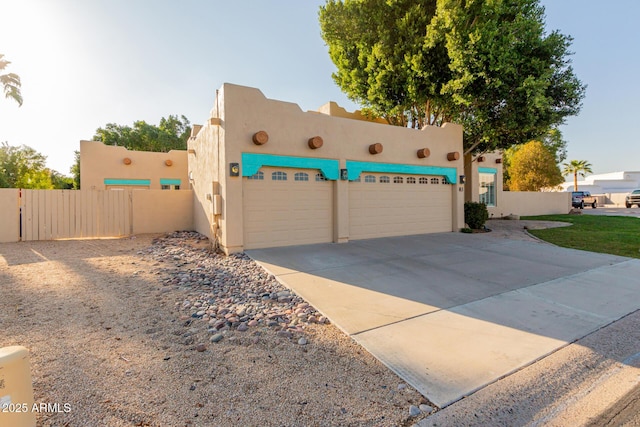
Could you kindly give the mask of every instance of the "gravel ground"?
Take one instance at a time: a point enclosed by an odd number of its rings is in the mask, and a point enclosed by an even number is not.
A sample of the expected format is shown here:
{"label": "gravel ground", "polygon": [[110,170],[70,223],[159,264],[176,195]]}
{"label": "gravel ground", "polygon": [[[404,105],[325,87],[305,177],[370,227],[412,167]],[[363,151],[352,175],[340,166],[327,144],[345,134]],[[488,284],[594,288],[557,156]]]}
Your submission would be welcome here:
{"label": "gravel ground", "polygon": [[430,403],[293,293],[289,292],[244,255],[225,257],[210,252],[207,240],[194,233],[176,233],[166,236],[139,236],[129,239],[34,242],[0,244],[0,285],[4,293],[0,301],[0,346],[22,345],[29,348],[35,403],[69,404],[70,410],[37,413],[38,426],[406,426],[417,422],[431,410]]}

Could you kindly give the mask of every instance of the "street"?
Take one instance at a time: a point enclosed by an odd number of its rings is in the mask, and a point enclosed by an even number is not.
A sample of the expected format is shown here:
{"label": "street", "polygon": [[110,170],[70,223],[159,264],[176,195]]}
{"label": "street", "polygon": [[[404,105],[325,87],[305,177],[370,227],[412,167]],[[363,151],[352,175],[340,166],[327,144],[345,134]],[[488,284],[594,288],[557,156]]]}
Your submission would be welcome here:
{"label": "street", "polygon": [[599,206],[595,209],[588,207],[583,208],[581,213],[588,215],[597,215],[620,216],[629,216],[636,217],[640,218],[640,208],[636,207],[629,208],[621,207],[606,206],[602,207]]}

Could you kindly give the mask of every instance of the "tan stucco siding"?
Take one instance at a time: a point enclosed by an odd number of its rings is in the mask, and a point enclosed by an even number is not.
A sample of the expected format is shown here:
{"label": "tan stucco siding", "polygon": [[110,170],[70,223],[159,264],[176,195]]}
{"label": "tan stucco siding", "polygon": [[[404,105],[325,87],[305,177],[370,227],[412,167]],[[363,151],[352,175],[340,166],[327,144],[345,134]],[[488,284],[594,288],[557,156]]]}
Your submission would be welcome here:
{"label": "tan stucco siding", "polygon": [[[105,145],[101,142],[91,141],[80,141],[80,152],[81,188],[86,190],[97,189],[139,187],[144,187],[154,190],[161,190],[161,180],[180,181],[180,190],[189,190],[189,184],[187,174],[187,152],[183,150],[173,150],[166,153],[131,151],[123,147]],[[113,179],[112,183],[104,181]]]}
{"label": "tan stucco siding", "polygon": [[[247,153],[336,160],[340,169],[346,168],[347,161],[372,162],[396,165],[426,166],[451,168],[453,178],[463,174],[463,160],[448,161],[447,154],[453,152],[462,153],[462,127],[453,124],[416,130],[310,112],[304,112],[295,104],[267,99],[259,90],[235,85],[225,84],[219,92],[212,114],[215,124],[207,123],[190,144],[197,154],[188,157],[194,177],[196,228],[201,232],[205,227],[203,222],[216,223],[221,227],[218,236],[220,244],[228,253],[244,249],[243,178],[230,176],[231,163],[240,164],[242,176],[242,154]],[[339,242],[349,239],[349,187],[346,181],[333,181],[333,240]],[[463,195],[457,184],[448,186],[452,207],[449,220],[451,231],[463,226],[462,211],[457,205],[462,203]],[[206,196],[211,181],[218,182],[222,201],[222,214],[214,219],[210,212],[210,203]],[[269,137],[267,144],[257,146],[251,139],[257,131],[265,131]],[[322,148],[309,149],[308,139],[319,135],[323,141]],[[371,155],[368,146],[376,143],[383,144],[383,153]],[[431,150],[428,158],[418,159],[417,151],[424,148]]]}
{"label": "tan stucco siding", "polygon": [[[349,160],[382,162],[417,165],[431,165],[462,168],[462,159],[451,162],[447,160],[447,153],[458,150],[462,155],[462,127],[454,124],[446,124],[442,127],[429,126],[422,130],[416,130],[382,124],[304,112],[295,104],[266,99],[260,90],[225,84],[223,88],[226,97],[234,101],[225,103],[225,129],[227,134],[225,142],[225,150],[228,162],[240,160],[240,153],[249,152]],[[269,142],[261,146],[255,145],[252,141],[253,133],[264,129],[269,135]],[[324,145],[316,150],[311,150],[307,145],[309,137],[318,136],[323,137]],[[369,144],[382,143],[384,148],[381,154],[373,155],[369,154]],[[431,152],[429,158],[419,159],[416,154],[417,150],[422,148],[429,148]]]}
{"label": "tan stucco siding", "polygon": [[133,234],[154,233],[171,231],[194,230],[193,217],[193,191],[171,191],[155,190],[143,191],[132,191],[132,197],[133,207],[132,211],[133,217]]}
{"label": "tan stucco siding", "polygon": [[[188,142],[188,174],[191,185],[194,191],[193,204],[194,226],[197,231],[213,240],[216,232],[221,239],[222,231],[215,225],[221,222],[221,216],[214,216],[214,204],[215,196],[221,196],[224,186],[223,182],[224,177],[219,174],[219,168],[221,153],[220,147],[225,135],[225,129],[224,125],[212,124],[208,119],[198,130],[196,134]],[[212,117],[224,117],[224,111],[221,107],[223,100],[220,93],[214,101],[214,107],[210,113]]]}
{"label": "tan stucco siding", "polygon": [[503,192],[503,177],[502,152],[491,152],[480,155],[473,155],[469,154],[464,156],[465,172],[465,201],[471,201],[478,202],[480,198],[480,191],[479,174],[481,170],[491,169],[495,171],[496,183],[496,203],[494,207],[498,207],[501,202],[500,200]]}
{"label": "tan stucco siding", "polygon": [[487,208],[491,218],[500,218],[511,214],[518,215],[527,215],[532,216],[537,215],[560,214],[567,214],[571,209],[571,192],[517,192],[503,191],[500,195],[498,206]]}

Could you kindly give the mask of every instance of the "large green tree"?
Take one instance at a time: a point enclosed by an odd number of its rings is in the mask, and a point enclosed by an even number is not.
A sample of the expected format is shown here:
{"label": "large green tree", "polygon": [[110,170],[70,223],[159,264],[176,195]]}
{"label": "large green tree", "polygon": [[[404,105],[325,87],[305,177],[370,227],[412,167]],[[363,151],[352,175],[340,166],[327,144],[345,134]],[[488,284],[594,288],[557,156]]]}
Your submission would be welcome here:
{"label": "large green tree", "polygon": [[509,190],[514,191],[539,191],[545,188],[552,188],[557,186],[563,182],[563,177],[556,161],[555,157],[547,147],[540,141],[531,141],[519,147],[511,157],[509,170],[510,174],[508,184]]}
{"label": "large green tree", "polygon": [[[130,150],[160,152],[167,152],[171,150],[186,150],[188,139],[191,133],[190,121],[185,116],[169,115],[168,118],[162,118],[157,126],[149,124],[144,121],[135,121],[132,126],[121,125],[109,123],[103,128],[98,128],[93,136],[93,140],[102,142],[107,145],[113,145],[122,146]],[[73,164],[70,171],[73,177],[73,187],[80,190],[80,151],[74,151],[74,164]]]}
{"label": "large green tree", "polygon": [[174,149],[186,150],[187,146],[187,141],[190,135],[191,129],[189,120],[184,116],[177,116],[171,115],[167,118],[162,117],[158,126],[149,124],[144,121],[138,121],[134,122],[133,127],[119,125],[111,123],[107,124],[104,128],[98,128],[93,138],[96,141],[101,141],[108,145],[114,145],[123,146],[128,149],[142,151],[167,152]]}
{"label": "large green tree", "polygon": [[338,70],[332,75],[337,84],[350,99],[362,105],[367,112],[386,119],[393,125],[420,127],[425,124],[432,124],[442,119],[446,100],[441,94],[442,87],[451,77],[447,67],[449,62],[444,43],[438,43],[432,46],[426,44],[427,28],[436,11],[436,1],[399,0],[395,1],[377,0],[365,0],[337,1],[331,0],[321,7],[319,15],[322,35],[329,48],[329,54]]}
{"label": "large green tree", "polygon": [[572,39],[556,31],[546,34],[544,27],[544,10],[537,0],[329,0],[320,10],[319,16],[322,34],[337,70],[333,75],[335,81],[351,100],[360,104],[373,114],[386,118],[392,124],[419,127],[452,121],[464,125],[464,152],[486,152],[528,142],[564,122],[565,118],[579,112],[585,89],[570,67],[569,50]]}
{"label": "large green tree", "polygon": [[52,172],[45,167],[46,157],[30,147],[24,145],[17,147],[4,142],[0,147],[0,188],[48,189],[54,189],[51,177]]}
{"label": "large green tree", "polygon": [[539,139],[549,152],[553,154],[556,164],[561,164],[566,160],[567,152],[567,143],[559,129],[553,128]]}
{"label": "large green tree", "polygon": [[73,184],[73,188],[76,189],[80,189],[80,152],[76,150],[75,152],[74,150],[74,162],[70,169],[70,173],[72,174]]}
{"label": "large green tree", "polygon": [[[21,86],[21,82],[20,78],[17,74],[13,73],[7,73],[5,74],[0,74],[0,84],[2,84],[5,96],[5,98],[10,98],[14,100],[21,106],[23,103],[23,99],[20,90]],[[4,54],[0,54],[0,72],[5,70],[5,68],[11,63],[4,58]]]}

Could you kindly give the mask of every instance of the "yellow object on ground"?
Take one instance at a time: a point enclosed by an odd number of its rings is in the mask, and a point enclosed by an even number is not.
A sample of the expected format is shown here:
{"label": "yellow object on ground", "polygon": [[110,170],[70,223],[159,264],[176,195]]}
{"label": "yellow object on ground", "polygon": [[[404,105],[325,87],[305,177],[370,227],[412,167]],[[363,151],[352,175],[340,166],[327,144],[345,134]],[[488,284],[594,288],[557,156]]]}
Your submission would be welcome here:
{"label": "yellow object on ground", "polygon": [[36,426],[36,419],[35,414],[32,410],[34,401],[30,369],[29,354],[27,348],[20,346],[12,346],[8,347],[0,348],[0,426],[28,427],[32,427]]}

